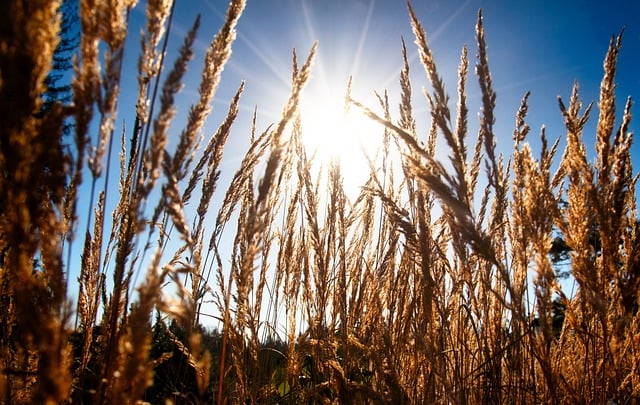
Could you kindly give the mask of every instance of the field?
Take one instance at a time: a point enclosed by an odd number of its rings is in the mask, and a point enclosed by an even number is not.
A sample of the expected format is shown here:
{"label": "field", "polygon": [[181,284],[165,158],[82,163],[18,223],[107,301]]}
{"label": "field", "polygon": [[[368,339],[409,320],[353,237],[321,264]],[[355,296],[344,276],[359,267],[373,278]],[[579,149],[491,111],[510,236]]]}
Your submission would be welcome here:
{"label": "field", "polygon": [[[77,56],[73,61],[70,100],[46,103],[47,78],[59,40],[59,0],[9,1],[0,6],[0,206],[0,404],[256,403],[461,404],[601,403],[640,403],[640,239],[636,203],[636,174],[632,168],[631,100],[615,102],[615,72],[623,34],[611,38],[597,102],[583,106],[577,82],[569,100],[558,99],[567,132],[562,142],[529,133],[527,93],[516,114],[510,155],[500,154],[494,130],[496,97],[489,66],[482,13],[478,12],[474,50],[463,49],[452,103],[420,22],[409,3],[408,12],[420,61],[430,85],[426,92],[430,132],[424,140],[417,135],[410,65],[403,41],[404,67],[400,73],[400,119],[394,119],[386,93],[378,95],[379,106],[364,105],[347,91],[345,103],[378,125],[383,141],[369,159],[370,176],[353,199],[344,189],[344,173],[338,161],[326,162],[323,176],[317,173],[313,155],[304,148],[305,125],[299,108],[314,65],[315,45],[304,56],[293,53],[290,94],[279,120],[266,128],[253,127],[250,145],[225,190],[218,187],[225,146],[235,123],[244,82],[228,107],[227,115],[214,134],[203,138],[202,130],[232,48],[245,0],[231,0],[224,21],[206,53],[198,91],[181,132],[169,131],[185,72],[192,57],[199,20],[188,33],[175,61],[161,60],[163,37],[173,9],[170,1],[147,0],[148,20],[137,72],[122,72],[128,8],[136,1],[80,1]],[[139,85],[136,119],[122,134],[114,133],[121,77],[137,73]],[[478,131],[470,132],[467,87],[474,80],[481,95]],[[577,286],[571,295],[562,290],[559,273],[569,271]],[[89,190],[90,212],[78,208],[80,190]],[[70,288],[69,276],[76,267],[79,289]],[[434,152],[439,141],[448,147],[446,159]],[[595,160],[589,159],[585,143],[595,144]],[[108,200],[118,201],[112,213],[105,208]],[[68,253],[81,242],[81,256]],[[587,122],[595,121],[594,131],[585,131]]]}

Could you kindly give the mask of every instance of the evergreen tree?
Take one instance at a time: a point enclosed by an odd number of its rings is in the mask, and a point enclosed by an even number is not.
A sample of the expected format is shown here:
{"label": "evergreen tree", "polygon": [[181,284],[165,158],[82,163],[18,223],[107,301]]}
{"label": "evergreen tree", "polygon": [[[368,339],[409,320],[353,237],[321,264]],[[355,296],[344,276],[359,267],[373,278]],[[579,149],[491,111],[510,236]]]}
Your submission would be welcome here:
{"label": "evergreen tree", "polygon": [[[60,103],[64,105],[70,105],[72,101],[72,94],[71,81],[73,66],[73,59],[79,47],[80,31],[80,27],[78,11],[78,0],[63,0],[59,10],[62,17],[59,34],[60,40],[54,52],[52,68],[45,80],[47,89],[43,96],[43,105],[41,113],[43,115],[52,108],[55,103]],[[63,127],[63,135],[69,134],[73,124],[67,121]]]}

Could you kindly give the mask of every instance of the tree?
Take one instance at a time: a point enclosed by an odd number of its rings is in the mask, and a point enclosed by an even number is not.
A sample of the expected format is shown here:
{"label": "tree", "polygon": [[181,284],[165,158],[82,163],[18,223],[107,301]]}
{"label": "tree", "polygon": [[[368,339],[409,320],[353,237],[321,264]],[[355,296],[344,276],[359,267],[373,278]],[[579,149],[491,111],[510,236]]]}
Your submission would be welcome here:
{"label": "tree", "polygon": [[[45,79],[46,91],[43,95],[43,103],[41,116],[49,112],[55,103],[60,103],[64,105],[70,105],[72,101],[72,94],[71,81],[73,66],[73,59],[79,46],[80,35],[80,31],[78,9],[78,0],[63,0],[59,10],[62,18],[59,34],[59,42],[54,52],[53,61],[51,70]],[[73,126],[72,122],[66,121],[63,127],[63,135],[69,134]]]}

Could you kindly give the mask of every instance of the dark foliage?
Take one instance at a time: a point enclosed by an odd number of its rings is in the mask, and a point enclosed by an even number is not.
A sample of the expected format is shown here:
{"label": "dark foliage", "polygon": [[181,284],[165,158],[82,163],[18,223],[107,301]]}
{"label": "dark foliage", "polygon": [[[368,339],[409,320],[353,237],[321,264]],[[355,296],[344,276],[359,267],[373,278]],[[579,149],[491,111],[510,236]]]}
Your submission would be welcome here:
{"label": "dark foliage", "polygon": [[[71,79],[73,71],[73,59],[79,47],[80,31],[78,9],[78,0],[64,0],[59,10],[62,19],[60,27],[59,38],[59,42],[54,52],[53,59],[52,68],[45,80],[45,84],[47,89],[43,97],[43,103],[41,115],[45,114],[53,108],[54,104],[59,103],[66,106],[70,105],[72,101],[72,96]],[[73,125],[69,120],[65,120],[62,130],[64,135],[68,135],[73,127]]]}

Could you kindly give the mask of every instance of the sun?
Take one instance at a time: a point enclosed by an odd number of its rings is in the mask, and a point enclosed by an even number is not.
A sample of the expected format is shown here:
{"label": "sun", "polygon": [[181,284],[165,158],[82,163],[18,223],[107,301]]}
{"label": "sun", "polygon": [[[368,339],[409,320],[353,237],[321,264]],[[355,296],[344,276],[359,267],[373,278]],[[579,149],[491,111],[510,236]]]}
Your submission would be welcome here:
{"label": "sun", "polygon": [[361,188],[370,176],[371,171],[369,160],[374,162],[381,149],[384,135],[384,128],[357,109],[349,106],[346,102],[347,86],[341,90],[324,85],[308,88],[301,101],[300,114],[302,126],[302,138],[307,154],[313,157],[314,168],[320,170],[327,170],[331,162],[336,162],[340,165],[345,191],[348,197],[352,198],[358,195]]}

